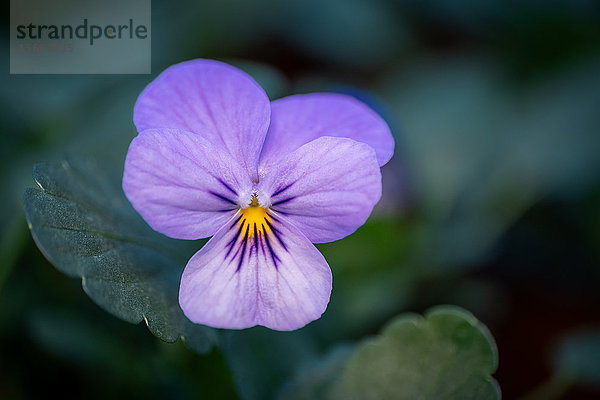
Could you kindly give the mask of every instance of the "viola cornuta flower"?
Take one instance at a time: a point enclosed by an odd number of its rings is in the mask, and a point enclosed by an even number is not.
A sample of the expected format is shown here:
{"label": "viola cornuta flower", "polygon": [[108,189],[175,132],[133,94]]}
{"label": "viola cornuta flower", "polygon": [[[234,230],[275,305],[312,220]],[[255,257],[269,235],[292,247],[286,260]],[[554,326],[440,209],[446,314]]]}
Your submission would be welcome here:
{"label": "viola cornuta flower", "polygon": [[240,329],[260,325],[279,330],[295,330],[320,317],[328,304],[332,286],[331,271],[325,259],[312,243],[333,242],[352,233],[365,222],[381,195],[381,168],[393,155],[394,142],[387,125],[376,113],[359,101],[345,95],[322,93],[291,96],[270,102],[262,88],[244,72],[221,62],[200,59],[174,65],[158,76],[140,95],[134,108],[134,122],[140,134],[131,143],[125,162],[123,189],[133,206],[153,229],[173,238],[186,239],[212,238],[189,261],[181,278],[179,300],[182,310],[192,322],[220,328]]}

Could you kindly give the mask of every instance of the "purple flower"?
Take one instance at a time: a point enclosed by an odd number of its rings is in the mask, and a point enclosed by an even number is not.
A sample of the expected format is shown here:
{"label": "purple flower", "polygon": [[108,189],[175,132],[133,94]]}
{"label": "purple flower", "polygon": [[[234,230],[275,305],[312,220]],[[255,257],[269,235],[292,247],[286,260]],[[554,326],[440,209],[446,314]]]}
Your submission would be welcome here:
{"label": "purple flower", "polygon": [[242,71],[223,63],[210,60],[194,60],[172,66],[159,75],[141,94],[135,106],[134,121],[139,133],[130,146],[125,163],[123,189],[133,206],[153,229],[173,238],[186,239],[212,238],[189,261],[181,278],[179,301],[184,314],[193,322],[220,328],[238,329],[261,325],[278,330],[295,330],[320,317],[328,304],[332,286],[331,270],[324,258],[312,244],[338,240],[352,233],[365,222],[381,195],[380,167],[392,157],[394,142],[387,125],[376,113],[352,97],[337,94],[319,93],[291,96],[271,102],[258,84]]}

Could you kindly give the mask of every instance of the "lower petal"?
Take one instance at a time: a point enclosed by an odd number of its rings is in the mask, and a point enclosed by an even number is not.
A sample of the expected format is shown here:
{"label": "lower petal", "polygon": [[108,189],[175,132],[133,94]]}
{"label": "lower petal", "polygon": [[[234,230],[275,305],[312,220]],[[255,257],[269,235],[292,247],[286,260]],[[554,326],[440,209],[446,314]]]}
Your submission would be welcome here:
{"label": "lower petal", "polygon": [[275,213],[268,212],[263,223],[248,224],[241,213],[221,228],[207,244],[190,259],[182,276],[179,297],[180,304],[186,316],[193,322],[218,328],[239,329],[260,325],[273,329],[285,331],[299,329],[322,315],[329,301],[332,285],[331,271],[323,256],[299,230]]}

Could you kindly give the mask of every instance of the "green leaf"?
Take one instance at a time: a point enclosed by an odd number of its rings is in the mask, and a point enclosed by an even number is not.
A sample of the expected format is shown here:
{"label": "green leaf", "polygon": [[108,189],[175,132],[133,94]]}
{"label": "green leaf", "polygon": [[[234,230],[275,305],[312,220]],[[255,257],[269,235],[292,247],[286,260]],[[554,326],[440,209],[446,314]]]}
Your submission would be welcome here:
{"label": "green leaf", "polygon": [[213,329],[191,323],[183,314],[178,304],[178,286],[182,270],[191,253],[185,243],[167,238],[151,230],[126,200],[118,183],[120,179],[111,179],[107,171],[91,160],[85,162],[69,160],[54,164],[48,163],[36,164],[32,174],[40,189],[26,188],[23,199],[25,214],[33,237],[39,248],[53,265],[62,272],[73,277],[81,277],[83,288],[90,298],[107,311],[128,322],[138,323],[144,320],[152,333],[164,341],[173,342],[182,337],[188,346],[199,352],[207,352],[216,339],[216,333]]}
{"label": "green leaf", "polygon": [[497,369],[497,351],[493,340],[487,329],[471,314],[457,307],[441,306],[430,310],[423,317],[411,314],[401,315],[386,326],[379,337],[361,342],[344,366],[339,377],[332,385],[329,397],[335,399],[412,399],[500,399],[500,391],[496,381],[490,376]]}

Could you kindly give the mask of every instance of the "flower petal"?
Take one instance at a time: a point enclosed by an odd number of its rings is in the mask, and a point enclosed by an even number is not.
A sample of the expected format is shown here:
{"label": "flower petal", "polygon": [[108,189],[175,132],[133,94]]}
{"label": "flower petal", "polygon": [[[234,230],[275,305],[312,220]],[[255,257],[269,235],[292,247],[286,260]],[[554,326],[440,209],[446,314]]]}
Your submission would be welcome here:
{"label": "flower petal", "polygon": [[320,243],[338,240],[352,233],[365,222],[381,195],[381,174],[374,150],[369,145],[345,138],[321,137],[301,147],[288,155],[271,168],[258,185],[258,201],[264,207],[270,207],[277,212],[286,216],[290,222],[300,229],[311,242]]}
{"label": "flower petal", "polygon": [[123,180],[123,189],[130,202],[152,228],[168,236],[183,239],[196,239],[210,236],[235,213],[239,206],[246,206],[252,194],[252,183],[249,177],[239,164],[226,152],[215,147],[198,135],[192,133],[170,129],[151,129],[141,133],[131,142],[126,159]]}
{"label": "flower petal", "polygon": [[320,317],[328,304],[332,286],[331,270],[320,252],[292,225],[286,222],[283,217],[270,213],[266,218],[267,222],[258,227],[244,223],[242,212],[220,229],[189,261],[183,273],[179,295],[179,302],[184,313],[192,322],[219,328],[240,329],[261,325],[277,330],[295,330]]}
{"label": "flower petal", "polygon": [[259,168],[261,175],[280,158],[309,142],[322,136],[347,137],[369,145],[375,149],[380,167],[386,164],[392,156],[394,148],[394,141],[389,128],[385,121],[376,113],[363,103],[350,96],[332,93],[314,93],[303,95],[294,95],[271,102],[271,122],[261,155]]}
{"label": "flower petal", "polygon": [[261,87],[248,75],[235,67],[213,60],[198,59],[174,65],[164,71],[140,94],[134,109],[134,122],[139,132],[152,128],[175,128],[199,134],[211,143],[228,151],[247,171],[253,180],[257,180],[257,166],[260,153],[269,124],[270,112],[269,99]]}

